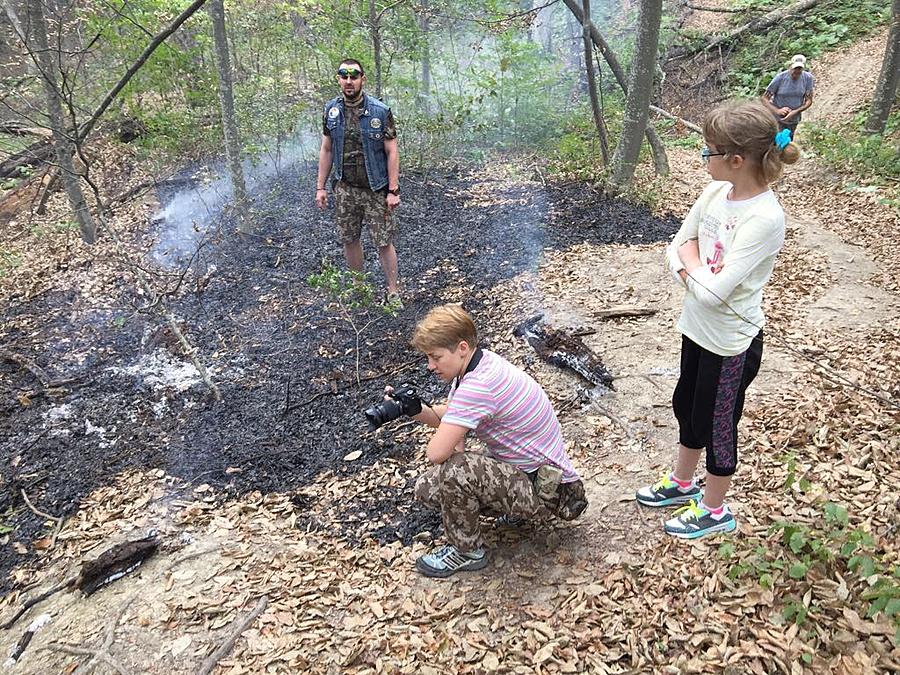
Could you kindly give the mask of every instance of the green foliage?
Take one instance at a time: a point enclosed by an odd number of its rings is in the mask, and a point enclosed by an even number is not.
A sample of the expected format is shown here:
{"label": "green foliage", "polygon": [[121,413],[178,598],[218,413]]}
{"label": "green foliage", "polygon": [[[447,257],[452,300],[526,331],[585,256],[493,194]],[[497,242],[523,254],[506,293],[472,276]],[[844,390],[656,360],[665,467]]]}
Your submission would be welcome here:
{"label": "green foliage", "polygon": [[312,287],[320,290],[333,302],[347,310],[354,310],[372,307],[376,305],[376,292],[374,287],[369,281],[367,273],[338,267],[328,260],[323,260],[320,273],[309,276],[307,281]]}
{"label": "green foliage", "polygon": [[[589,103],[585,102],[570,112],[562,127],[561,133],[556,140],[555,146],[549,149],[550,162],[549,166],[551,173],[562,179],[600,183],[605,179],[607,167],[603,165],[600,144]],[[606,95],[604,103],[604,110],[612,145],[610,152],[614,150],[614,140],[620,133],[623,107],[622,97]]]}
{"label": "green foliage", "polygon": [[804,136],[810,146],[825,163],[840,173],[856,176],[860,183],[883,187],[885,194],[884,201],[900,208],[900,111],[893,112],[889,118],[885,136],[865,134],[864,126],[868,111],[861,111],[850,124],[835,128],[812,124]]}
{"label": "green foliage", "polygon": [[4,277],[9,273],[21,265],[22,260],[21,255],[9,250],[4,246],[0,246],[0,278]]}
{"label": "green foliage", "polygon": [[[775,26],[743,39],[732,57],[731,67],[727,71],[729,87],[736,96],[759,96],[775,75],[782,69],[793,54],[801,53],[812,59],[828,50],[864,36],[889,19],[890,5],[882,0],[824,0],[811,10],[785,19]],[[735,15],[733,22],[738,24],[773,8],[758,2],[744,2],[753,13]]]}

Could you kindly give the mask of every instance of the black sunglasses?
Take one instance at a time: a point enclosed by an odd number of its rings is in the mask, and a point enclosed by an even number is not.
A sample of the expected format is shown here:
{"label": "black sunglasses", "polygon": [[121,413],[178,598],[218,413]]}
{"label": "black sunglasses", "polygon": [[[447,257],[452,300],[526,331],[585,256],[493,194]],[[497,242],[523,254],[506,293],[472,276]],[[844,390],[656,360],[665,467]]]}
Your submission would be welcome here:
{"label": "black sunglasses", "polygon": [[337,72],[338,76],[342,79],[348,79],[354,80],[358,79],[362,74],[359,70],[351,68],[340,68]]}

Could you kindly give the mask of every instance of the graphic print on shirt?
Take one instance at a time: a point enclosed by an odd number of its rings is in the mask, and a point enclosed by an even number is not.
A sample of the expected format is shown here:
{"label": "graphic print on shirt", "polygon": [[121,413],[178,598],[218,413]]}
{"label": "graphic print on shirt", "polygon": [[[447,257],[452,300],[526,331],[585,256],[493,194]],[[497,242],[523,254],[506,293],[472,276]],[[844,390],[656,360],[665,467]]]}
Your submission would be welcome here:
{"label": "graphic print on shirt", "polygon": [[724,265],[725,245],[722,239],[726,239],[730,242],[733,237],[734,230],[737,224],[737,220],[733,215],[729,215],[723,220],[715,213],[705,213],[700,223],[699,242],[702,248],[704,243],[712,241],[712,251],[707,253],[705,257],[706,263],[714,275],[722,270]]}

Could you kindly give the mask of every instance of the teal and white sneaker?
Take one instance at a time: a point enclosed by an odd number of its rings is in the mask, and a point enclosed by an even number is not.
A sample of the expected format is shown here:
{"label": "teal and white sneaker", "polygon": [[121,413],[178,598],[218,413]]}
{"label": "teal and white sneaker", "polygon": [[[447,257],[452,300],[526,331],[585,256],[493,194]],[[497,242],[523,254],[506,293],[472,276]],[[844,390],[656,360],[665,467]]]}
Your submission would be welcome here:
{"label": "teal and white sneaker", "polygon": [[454,546],[448,545],[437,549],[428,554],[419,557],[416,561],[416,569],[427,577],[446,578],[459,571],[472,571],[482,569],[488,565],[488,560],[484,551],[480,548],[468,553],[461,552]]}
{"label": "teal and white sneaker", "polygon": [[666,472],[657,483],[640,488],[636,493],[636,500],[640,503],[647,506],[656,507],[684,504],[700,499],[702,494],[701,490],[694,480],[688,488],[682,488],[672,480],[670,474]]}
{"label": "teal and white sneaker", "polygon": [[721,514],[715,516],[702,506],[699,499],[674,512],[674,517],[665,523],[664,528],[668,534],[685,539],[696,539],[712,533],[721,532],[726,533],[733,532],[737,527],[735,518],[726,504]]}

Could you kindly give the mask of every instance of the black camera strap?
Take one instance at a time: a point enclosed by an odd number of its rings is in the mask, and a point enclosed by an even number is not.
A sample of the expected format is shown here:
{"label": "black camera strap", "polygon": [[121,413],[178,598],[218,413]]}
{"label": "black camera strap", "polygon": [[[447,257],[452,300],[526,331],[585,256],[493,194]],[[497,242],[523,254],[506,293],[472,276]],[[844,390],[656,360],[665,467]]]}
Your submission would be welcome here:
{"label": "black camera strap", "polygon": [[474,370],[480,362],[483,355],[483,351],[479,346],[474,352],[464,372],[456,378],[452,389],[457,389],[465,375]]}

